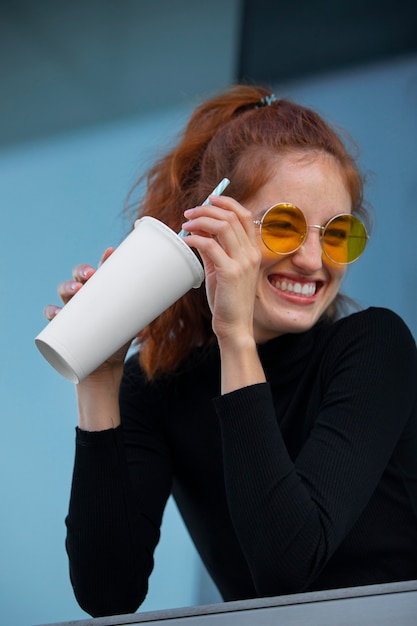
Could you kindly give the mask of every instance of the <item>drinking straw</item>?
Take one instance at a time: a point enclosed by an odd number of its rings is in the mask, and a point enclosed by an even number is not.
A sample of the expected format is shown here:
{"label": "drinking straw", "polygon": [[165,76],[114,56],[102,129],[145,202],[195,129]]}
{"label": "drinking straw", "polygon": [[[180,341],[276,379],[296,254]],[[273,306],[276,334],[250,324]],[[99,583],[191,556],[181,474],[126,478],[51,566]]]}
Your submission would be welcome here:
{"label": "drinking straw", "polygon": [[[224,178],[215,188],[202,204],[203,205],[210,205],[209,196],[212,195],[217,196],[221,195],[226,188],[230,183],[230,181],[228,178]],[[177,235],[181,237],[185,237],[190,234],[185,230],[181,230]]]}

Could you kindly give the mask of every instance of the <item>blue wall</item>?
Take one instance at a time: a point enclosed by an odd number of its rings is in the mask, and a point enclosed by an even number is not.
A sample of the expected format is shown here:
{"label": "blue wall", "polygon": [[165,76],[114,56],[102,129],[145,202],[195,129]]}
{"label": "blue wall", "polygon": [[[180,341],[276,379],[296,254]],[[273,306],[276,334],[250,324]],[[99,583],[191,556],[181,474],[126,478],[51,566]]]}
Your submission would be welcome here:
{"label": "blue wall", "polygon": [[[18,626],[85,618],[72,596],[64,547],[65,523],[72,468],[76,417],[73,386],[51,369],[34,347],[33,339],[44,325],[42,311],[44,304],[57,301],[56,284],[70,276],[71,268],[80,261],[96,264],[104,247],[117,244],[129,230],[129,223],[121,214],[125,197],[136,177],[183,124],[189,111],[181,108],[142,118],[99,127],[5,150],[0,153],[0,204],[2,212],[0,342],[3,360],[0,382],[2,433],[0,444],[0,488],[2,511],[0,518],[0,602],[2,623]],[[277,93],[311,105],[359,141],[363,168],[371,173],[368,197],[375,209],[376,223],[370,244],[361,261],[350,269],[345,284],[347,291],[365,306],[372,304],[390,307],[402,315],[417,337],[416,299],[417,287],[416,233],[417,93],[417,57],[306,82],[277,87]],[[157,551],[156,566],[143,610],[189,605],[201,602],[199,587],[202,574],[199,561],[171,502],[164,518],[163,537]]]}

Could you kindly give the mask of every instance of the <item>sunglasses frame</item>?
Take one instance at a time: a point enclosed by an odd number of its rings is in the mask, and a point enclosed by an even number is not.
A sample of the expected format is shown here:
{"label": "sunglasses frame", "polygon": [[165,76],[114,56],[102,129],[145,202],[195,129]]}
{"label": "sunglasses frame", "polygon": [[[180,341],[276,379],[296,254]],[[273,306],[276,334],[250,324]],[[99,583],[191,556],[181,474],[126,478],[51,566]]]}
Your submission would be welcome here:
{"label": "sunglasses frame", "polygon": [[[309,225],[302,210],[294,204],[286,202],[280,202],[273,205],[266,210],[261,219],[253,220],[254,224],[259,226],[260,237],[265,246],[272,252],[280,256],[286,256],[294,253],[300,249],[307,239],[309,229],[314,228],[320,230],[320,242],[323,254],[333,263],[340,265],[347,265],[355,262],[364,252],[369,236],[363,222],[355,215],[348,213],[341,213],[334,216],[328,220],[324,226],[313,224]],[[262,228],[266,217],[275,208],[280,207],[291,209],[296,209],[303,217],[305,225],[305,233],[301,242],[295,249],[287,252],[280,252],[273,249],[265,242],[262,232]],[[366,240],[363,249],[357,257],[351,261],[343,262],[337,261],[331,258],[324,246],[325,243],[324,238],[326,230],[333,221],[341,217],[355,218],[362,225]]]}

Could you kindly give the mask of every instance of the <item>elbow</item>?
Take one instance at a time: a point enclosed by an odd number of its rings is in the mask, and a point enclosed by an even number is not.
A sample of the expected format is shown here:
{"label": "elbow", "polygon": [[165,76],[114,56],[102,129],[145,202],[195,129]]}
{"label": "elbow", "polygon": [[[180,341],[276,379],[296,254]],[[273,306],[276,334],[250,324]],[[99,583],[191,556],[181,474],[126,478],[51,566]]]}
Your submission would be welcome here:
{"label": "elbow", "polygon": [[258,576],[254,577],[256,591],[259,598],[266,597],[273,597],[298,593],[302,593],[308,586],[308,581],[297,576],[286,575],[284,578],[281,572],[276,576],[272,575],[267,577],[263,576]]}
{"label": "elbow", "polygon": [[75,597],[81,609],[94,618],[135,613],[143,602],[147,593],[147,585],[140,588],[121,590],[113,590],[97,589],[92,585],[87,585],[81,589],[74,586],[73,587]]}
{"label": "elbow", "polygon": [[133,571],[127,566],[122,568],[108,565],[100,569],[96,567],[88,568],[88,562],[84,562],[84,567],[80,566],[74,568],[74,563],[70,562],[70,579],[76,601],[83,610],[94,618],[107,616],[128,614],[136,612],[146,597],[148,590],[148,576],[142,572]]}
{"label": "elbow", "polygon": [[258,597],[272,597],[302,593],[308,590],[315,580],[317,573],[309,571],[302,567],[297,570],[283,566],[268,574],[262,573],[254,574],[253,577],[255,589]]}
{"label": "elbow", "polygon": [[137,554],[133,555],[133,551],[126,557],[126,551],[100,552],[97,546],[76,545],[67,538],[66,546],[69,558],[70,578],[74,595],[80,607],[87,613],[93,617],[102,617],[116,615],[130,614],[136,612],[146,597],[148,590],[148,579],[153,566],[152,555],[142,553],[140,558]]}
{"label": "elbow", "polygon": [[270,597],[304,592],[309,589],[320,574],[327,560],[326,551],[321,548],[305,545],[303,550],[292,551],[276,554],[275,558],[270,556],[262,561],[258,559],[252,560],[252,577],[258,597]]}

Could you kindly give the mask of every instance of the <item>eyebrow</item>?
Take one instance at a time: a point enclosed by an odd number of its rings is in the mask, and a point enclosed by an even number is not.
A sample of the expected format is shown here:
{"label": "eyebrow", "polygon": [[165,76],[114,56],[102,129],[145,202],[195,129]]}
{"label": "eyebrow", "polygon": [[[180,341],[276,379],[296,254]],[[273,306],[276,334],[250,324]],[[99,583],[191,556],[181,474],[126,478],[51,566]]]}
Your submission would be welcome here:
{"label": "eyebrow", "polygon": [[[269,211],[274,208],[280,207],[280,214],[285,215],[292,215],[292,211],[284,206],[280,206],[280,205],[291,204],[287,202],[281,202],[283,203],[278,202],[278,203],[272,205],[265,209],[261,212],[257,213],[254,217],[255,220],[259,220],[260,221],[265,215]],[[296,205],[290,205],[293,207],[298,208]]]}
{"label": "eyebrow", "polygon": [[[349,222],[349,219],[351,214],[339,214],[333,217],[338,217],[338,219],[342,222]],[[335,218],[331,218],[327,221],[329,221]]]}

